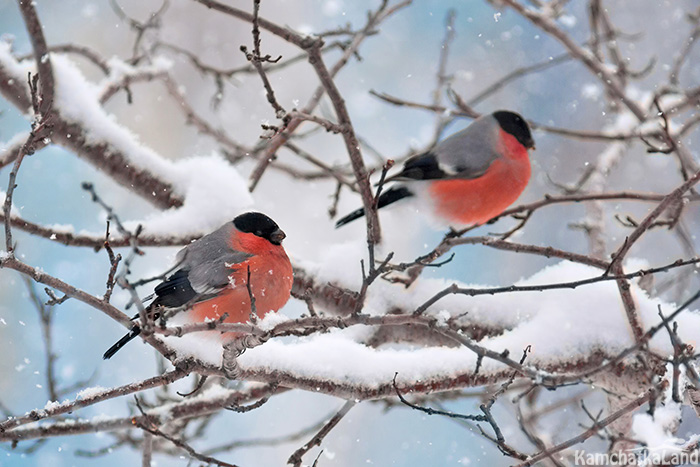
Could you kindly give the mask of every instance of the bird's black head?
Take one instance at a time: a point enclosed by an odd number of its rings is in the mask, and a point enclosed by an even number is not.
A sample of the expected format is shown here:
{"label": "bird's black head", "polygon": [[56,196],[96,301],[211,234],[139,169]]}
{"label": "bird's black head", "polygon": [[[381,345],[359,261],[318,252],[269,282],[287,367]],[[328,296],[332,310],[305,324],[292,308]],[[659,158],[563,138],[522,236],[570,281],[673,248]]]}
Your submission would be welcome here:
{"label": "bird's black head", "polygon": [[238,216],[232,221],[235,227],[240,231],[246,233],[251,233],[259,237],[266,239],[277,246],[281,244],[286,235],[272,219],[262,213],[256,212],[248,212]]}
{"label": "bird's black head", "polygon": [[492,115],[498,122],[503,131],[510,134],[515,137],[517,141],[521,143],[525,148],[534,149],[535,145],[529,126],[523,117],[516,113],[508,111],[495,111]]}

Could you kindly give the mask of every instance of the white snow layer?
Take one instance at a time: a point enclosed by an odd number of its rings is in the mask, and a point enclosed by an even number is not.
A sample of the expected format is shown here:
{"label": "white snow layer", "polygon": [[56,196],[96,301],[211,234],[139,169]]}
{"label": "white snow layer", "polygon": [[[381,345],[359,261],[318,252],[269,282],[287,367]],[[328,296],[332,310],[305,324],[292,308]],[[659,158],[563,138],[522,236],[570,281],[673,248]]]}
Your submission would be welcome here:
{"label": "white snow layer", "polygon": [[253,199],[247,188],[247,184],[235,168],[218,155],[210,155],[172,162],[172,172],[168,180],[184,194],[184,203],[182,207],[154,213],[143,220],[125,222],[127,229],[134,229],[139,224],[144,225],[144,233],[158,235],[183,235],[207,233],[228,222],[253,204]]}
{"label": "white snow layer", "polygon": [[[429,312],[442,314],[446,311],[453,316],[468,312],[465,321],[483,325],[508,323],[511,329],[498,336],[484,339],[479,344],[498,352],[508,350],[516,360],[528,344],[532,346],[532,352],[527,360],[528,364],[537,365],[582,360],[598,349],[612,356],[634,343],[616,283],[611,280],[571,289],[551,290],[543,292],[517,292],[471,297],[461,295],[449,296],[432,307]],[[274,369],[303,377],[372,386],[392,381],[395,371],[399,373],[399,381],[427,380],[472,373],[476,364],[476,355],[464,347],[398,348],[370,348],[353,340],[350,329],[285,341],[273,340],[248,351],[239,358],[241,366],[252,370],[256,368]],[[422,280],[408,291],[399,286],[380,283],[370,288],[366,312],[384,313],[394,304],[401,304],[408,311],[450,283],[438,280]],[[560,262],[522,281],[518,285],[557,283],[599,276],[601,270],[569,262]],[[659,323],[658,305],[667,316],[675,306],[648,297],[644,291],[633,284],[631,289],[641,320],[646,328]],[[700,315],[687,310],[677,318],[681,340],[693,344],[700,328]],[[660,331],[649,344],[654,351],[664,354],[673,354],[668,337]],[[485,358],[481,370],[487,372],[503,368],[502,364]]]}
{"label": "white snow layer", "polygon": [[[640,465],[659,465],[661,462],[652,462],[656,459],[665,459],[683,452],[688,452],[688,447],[695,444],[700,436],[696,434],[685,440],[674,436],[678,429],[682,418],[682,408],[681,403],[673,401],[672,394],[673,364],[668,362],[666,375],[664,377],[668,384],[663,397],[663,402],[656,407],[652,416],[646,412],[635,414],[633,418],[632,431],[634,438],[645,444],[648,455]],[[683,398],[685,389],[689,384],[682,371],[678,383],[681,399]]]}

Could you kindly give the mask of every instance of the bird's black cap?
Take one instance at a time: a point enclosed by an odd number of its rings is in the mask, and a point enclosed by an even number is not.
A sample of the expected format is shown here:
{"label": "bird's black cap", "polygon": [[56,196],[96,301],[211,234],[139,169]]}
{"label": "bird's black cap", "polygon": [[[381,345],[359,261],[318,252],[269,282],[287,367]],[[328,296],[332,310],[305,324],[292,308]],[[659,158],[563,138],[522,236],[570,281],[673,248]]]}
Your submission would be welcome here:
{"label": "bird's black cap", "polygon": [[525,147],[529,149],[536,147],[532,137],[530,129],[525,119],[520,115],[514,112],[501,110],[493,113],[493,117],[497,120],[503,131],[510,134],[515,137],[517,141],[521,143]]}
{"label": "bird's black cap", "polygon": [[238,216],[232,221],[235,227],[240,231],[246,233],[251,233],[267,240],[274,244],[279,245],[286,236],[276,223],[270,217],[258,212],[248,212]]}

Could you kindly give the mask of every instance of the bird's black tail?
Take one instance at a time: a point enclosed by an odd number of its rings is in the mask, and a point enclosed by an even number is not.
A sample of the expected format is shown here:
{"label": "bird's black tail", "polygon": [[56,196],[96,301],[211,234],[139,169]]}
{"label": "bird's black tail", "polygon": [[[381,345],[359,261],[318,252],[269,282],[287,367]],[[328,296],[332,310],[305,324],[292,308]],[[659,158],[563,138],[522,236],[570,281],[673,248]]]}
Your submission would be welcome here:
{"label": "bird's black tail", "polygon": [[[378,202],[378,208],[382,208],[399,200],[408,197],[413,196],[413,193],[403,186],[397,186],[391,188],[380,195]],[[365,211],[364,208],[359,208],[337,221],[335,227],[338,228],[365,215]]]}
{"label": "bird's black tail", "polygon": [[105,352],[103,356],[104,360],[110,359],[114,354],[129,342],[138,336],[141,332],[140,326],[134,325],[129,332],[118,341]]}

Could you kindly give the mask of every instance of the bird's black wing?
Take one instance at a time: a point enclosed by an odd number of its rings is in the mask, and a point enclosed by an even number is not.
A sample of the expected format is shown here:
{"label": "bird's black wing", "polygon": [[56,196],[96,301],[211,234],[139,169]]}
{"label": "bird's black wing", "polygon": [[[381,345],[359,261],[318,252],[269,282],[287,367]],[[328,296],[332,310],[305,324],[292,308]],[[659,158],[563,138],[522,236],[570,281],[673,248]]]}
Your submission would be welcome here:
{"label": "bird's black wing", "polygon": [[394,180],[420,180],[439,179],[444,178],[448,175],[439,164],[436,155],[429,152],[409,158],[405,163],[401,172],[387,179],[387,181]]}
{"label": "bird's black wing", "polygon": [[184,305],[197,297],[198,293],[193,289],[188,277],[189,270],[185,269],[180,269],[154,288],[156,296],[152,306],[162,306],[168,308],[175,308]]}
{"label": "bird's black wing", "polygon": [[[150,319],[157,320],[160,316],[160,307],[169,308],[177,308],[193,302],[205,299],[210,297],[198,293],[194,290],[188,278],[189,270],[184,268],[178,270],[154,288],[155,298],[151,304],[146,308],[146,312]],[[118,351],[141,333],[141,328],[138,324],[134,324],[131,328],[129,332],[107,350],[103,355],[103,359],[108,360]],[[136,314],[132,319],[134,320],[138,318],[140,314]]]}

